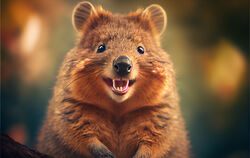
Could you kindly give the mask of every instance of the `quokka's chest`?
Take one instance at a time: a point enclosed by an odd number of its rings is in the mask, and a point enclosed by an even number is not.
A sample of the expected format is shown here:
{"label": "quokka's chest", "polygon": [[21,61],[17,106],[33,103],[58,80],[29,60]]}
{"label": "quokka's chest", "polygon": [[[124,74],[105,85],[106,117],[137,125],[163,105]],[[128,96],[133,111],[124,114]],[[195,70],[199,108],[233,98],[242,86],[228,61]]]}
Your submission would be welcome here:
{"label": "quokka's chest", "polygon": [[91,133],[95,134],[102,143],[110,149],[112,153],[116,154],[116,157],[123,158],[131,157],[136,151],[140,142],[146,142],[154,144],[159,142],[164,133],[165,129],[167,126],[167,119],[163,120],[159,117],[166,117],[168,116],[163,116],[159,113],[147,113],[149,114],[141,113],[136,113],[127,116],[117,121],[112,120],[114,118],[103,115],[95,115],[97,116],[92,115],[90,120],[90,116],[83,115],[82,121],[85,122],[88,120],[90,124],[95,124],[95,127],[92,126],[92,129],[87,129],[88,125],[84,128],[80,129],[82,132]]}

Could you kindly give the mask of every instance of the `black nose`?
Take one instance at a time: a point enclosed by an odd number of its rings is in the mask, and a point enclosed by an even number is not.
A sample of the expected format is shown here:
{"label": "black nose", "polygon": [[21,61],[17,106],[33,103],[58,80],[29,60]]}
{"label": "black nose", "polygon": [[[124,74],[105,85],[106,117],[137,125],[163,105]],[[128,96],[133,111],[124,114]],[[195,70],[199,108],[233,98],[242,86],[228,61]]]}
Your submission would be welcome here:
{"label": "black nose", "polygon": [[130,72],[132,68],[132,62],[130,58],[126,56],[120,56],[116,58],[113,62],[113,66],[114,70],[118,75],[122,77],[128,75]]}

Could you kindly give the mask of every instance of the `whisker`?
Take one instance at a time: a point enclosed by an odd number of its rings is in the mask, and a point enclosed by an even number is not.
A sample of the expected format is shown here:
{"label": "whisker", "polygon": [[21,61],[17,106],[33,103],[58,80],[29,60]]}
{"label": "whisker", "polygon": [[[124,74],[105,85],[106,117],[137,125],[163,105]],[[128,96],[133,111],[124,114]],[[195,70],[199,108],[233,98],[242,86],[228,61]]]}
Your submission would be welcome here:
{"label": "whisker", "polygon": [[86,75],[81,75],[83,76],[80,76],[67,84],[66,85],[63,89],[64,90],[73,83],[78,80],[84,77]]}
{"label": "whisker", "polygon": [[76,81],[84,77],[84,76],[85,75],[81,76],[75,79],[67,84],[66,85],[66,86],[61,89],[61,91],[56,95],[59,96],[66,90],[66,88]]}

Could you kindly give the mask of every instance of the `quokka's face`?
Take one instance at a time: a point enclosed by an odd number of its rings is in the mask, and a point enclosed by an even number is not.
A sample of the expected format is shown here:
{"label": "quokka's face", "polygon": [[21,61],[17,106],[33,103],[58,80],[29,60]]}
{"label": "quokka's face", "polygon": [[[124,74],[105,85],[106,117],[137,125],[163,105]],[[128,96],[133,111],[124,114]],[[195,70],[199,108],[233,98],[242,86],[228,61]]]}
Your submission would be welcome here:
{"label": "quokka's face", "polygon": [[88,2],[81,2],[75,9],[73,15],[73,23],[76,29],[80,33],[80,38],[75,55],[78,61],[75,68],[74,77],[77,81],[73,85],[75,91],[79,98],[87,98],[95,103],[101,102],[106,99],[110,99],[120,103],[133,98],[141,99],[148,99],[161,92],[158,89],[166,87],[166,66],[168,58],[168,55],[160,49],[158,38],[159,34],[163,32],[166,24],[166,16],[164,10],[157,5],[152,5],[143,11],[139,11],[125,15],[113,15],[110,13],[101,9],[97,10]]}

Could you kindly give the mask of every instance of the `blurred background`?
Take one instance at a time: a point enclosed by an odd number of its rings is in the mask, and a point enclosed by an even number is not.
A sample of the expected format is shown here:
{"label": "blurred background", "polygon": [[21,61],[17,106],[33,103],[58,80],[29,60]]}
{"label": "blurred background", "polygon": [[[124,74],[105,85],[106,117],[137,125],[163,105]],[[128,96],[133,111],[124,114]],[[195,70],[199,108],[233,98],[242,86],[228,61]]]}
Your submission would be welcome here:
{"label": "blurred background", "polygon": [[[127,13],[138,8],[144,8],[153,3],[159,4],[166,10],[168,17],[168,23],[166,31],[162,36],[162,47],[171,54],[177,73],[177,84],[181,98],[181,106],[188,130],[194,156],[198,158],[249,158],[249,152],[249,76],[248,72],[249,50],[249,0],[243,0],[136,0],[96,0],[91,2],[115,13]],[[74,6],[81,1],[71,0],[1,0],[1,132],[6,133],[19,142],[31,147],[35,146],[37,133],[44,117],[60,65],[65,55],[74,45],[77,35],[72,26],[71,17]]]}

